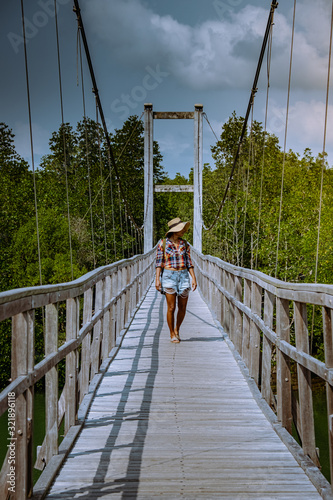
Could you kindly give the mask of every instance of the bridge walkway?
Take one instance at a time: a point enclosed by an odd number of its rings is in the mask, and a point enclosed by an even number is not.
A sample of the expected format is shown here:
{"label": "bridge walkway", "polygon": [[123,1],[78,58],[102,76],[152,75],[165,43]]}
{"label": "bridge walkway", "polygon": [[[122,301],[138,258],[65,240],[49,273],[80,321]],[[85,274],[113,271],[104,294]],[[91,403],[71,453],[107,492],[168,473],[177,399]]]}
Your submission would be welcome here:
{"label": "bridge walkway", "polygon": [[171,344],[165,318],[166,300],[151,287],[127,332],[119,352],[103,378],[92,404],[84,427],[47,497],[51,499],[152,499],[251,499],[317,499],[321,496],[264,415],[250,389],[247,379],[215,323],[207,306],[198,292],[191,293],[187,314],[181,331],[182,343]]}

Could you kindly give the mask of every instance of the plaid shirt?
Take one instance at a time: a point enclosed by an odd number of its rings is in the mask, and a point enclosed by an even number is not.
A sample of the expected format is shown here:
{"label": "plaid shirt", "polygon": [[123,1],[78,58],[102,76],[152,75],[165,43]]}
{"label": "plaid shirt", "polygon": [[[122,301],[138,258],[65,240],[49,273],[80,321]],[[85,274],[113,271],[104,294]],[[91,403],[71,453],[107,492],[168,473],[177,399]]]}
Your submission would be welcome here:
{"label": "plaid shirt", "polygon": [[177,270],[193,267],[190,254],[190,248],[188,244],[186,249],[186,244],[184,240],[180,238],[178,249],[176,246],[167,236],[165,244],[165,260],[163,254],[163,240],[160,241],[157,247],[156,258],[156,267],[166,267],[173,268]]}

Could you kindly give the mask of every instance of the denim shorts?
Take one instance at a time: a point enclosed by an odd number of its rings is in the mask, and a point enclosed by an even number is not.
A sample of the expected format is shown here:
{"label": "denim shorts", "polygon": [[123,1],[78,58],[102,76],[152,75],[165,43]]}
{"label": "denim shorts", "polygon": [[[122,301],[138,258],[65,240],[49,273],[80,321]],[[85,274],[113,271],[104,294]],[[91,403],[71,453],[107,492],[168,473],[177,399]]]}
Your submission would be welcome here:
{"label": "denim shorts", "polygon": [[183,270],[176,271],[164,269],[161,282],[163,290],[167,293],[175,293],[180,296],[186,297],[191,289],[191,285],[189,272],[187,269]]}

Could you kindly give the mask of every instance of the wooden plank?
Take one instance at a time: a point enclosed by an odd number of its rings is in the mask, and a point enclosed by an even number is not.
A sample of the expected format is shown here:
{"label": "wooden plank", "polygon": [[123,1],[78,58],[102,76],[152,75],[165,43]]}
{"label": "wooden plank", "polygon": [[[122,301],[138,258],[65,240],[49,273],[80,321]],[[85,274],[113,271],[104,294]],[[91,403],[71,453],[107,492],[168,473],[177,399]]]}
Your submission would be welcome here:
{"label": "wooden plank", "polygon": [[[298,384],[300,411],[302,447],[305,453],[309,455],[315,464],[319,466],[319,461],[317,456],[315,439],[312,395],[311,372],[298,363],[297,365]],[[307,355],[309,352],[309,345],[307,321],[307,314],[306,305],[295,301],[294,305],[296,346],[298,350],[305,352]]]}
{"label": "wooden plank", "polygon": [[[99,371],[100,361],[100,350],[102,335],[102,321],[100,320],[94,325],[91,346],[91,379]],[[104,279],[96,283],[95,292],[95,302],[94,306],[95,310],[95,313],[103,309],[104,293]]]}
{"label": "wooden plank", "polygon": [[[260,330],[254,321],[251,321],[250,326],[250,374],[258,386],[259,379],[260,357]],[[253,313],[260,317],[261,317],[261,311],[262,289],[256,283],[252,282],[251,289],[251,309]]]}
{"label": "wooden plank", "polygon": [[[333,330],[332,313],[332,309],[325,307],[322,308],[323,324],[324,350],[325,354],[325,366],[329,369],[333,367]],[[326,390],[327,410],[328,418],[329,440],[330,473],[333,479],[333,430],[332,426],[333,420],[333,386],[326,382]]]}
{"label": "wooden plank", "polygon": [[[64,431],[66,435],[70,427],[75,424],[77,403],[77,395],[76,391],[77,387],[77,351],[71,351],[66,358],[65,401],[65,426]],[[77,314],[77,310],[79,306],[78,299],[71,298],[67,299],[66,308],[66,342],[77,338],[78,331]]]}
{"label": "wooden plank", "polygon": [[[250,365],[250,321],[249,317],[245,314],[243,314],[243,325],[242,342],[242,346],[241,355],[248,369]],[[249,308],[251,304],[251,285],[249,280],[244,280],[244,305]]]}
{"label": "wooden plank", "polygon": [[178,112],[173,112],[169,111],[171,112],[153,112],[153,118],[156,119],[194,119],[194,112],[182,112],[176,111]]}
{"label": "wooden plank", "polygon": [[[51,460],[52,456],[58,454],[58,375],[57,368],[53,367],[45,374],[45,407],[46,429],[46,444],[45,463],[47,464]],[[49,355],[58,351],[58,309],[56,304],[50,304],[45,307],[45,356]]]}
{"label": "wooden plank", "polygon": [[131,325],[117,354],[101,382],[88,414],[85,426],[50,491],[50,498],[62,498],[69,494],[73,497],[83,495],[92,499],[111,494],[114,498],[131,498],[144,499],[157,497],[166,499],[183,497],[192,499],[227,498],[284,499],[288,498],[319,499],[319,494],[302,469],[279,438],[262,412],[249,389],[248,384],[235,359],[214,323],[208,308],[197,292],[190,295],[187,314],[181,329],[182,342],[177,345],[170,344],[165,315],[165,299],[152,287]]}
{"label": "wooden plank", "polygon": [[[28,437],[27,414],[28,408],[27,391],[15,400],[15,418],[13,422],[14,430],[11,426],[11,431],[15,431],[9,442],[12,453],[10,457],[14,459],[14,481],[15,497],[19,500],[25,500],[29,491],[30,476],[28,472]],[[12,355],[11,374],[13,379],[28,372],[28,345],[27,340],[29,337],[29,321],[27,313],[22,313],[12,317]]]}
{"label": "wooden plank", "polygon": [[[291,388],[291,381],[290,360],[280,349],[278,343],[277,350],[277,415],[282,424],[291,435],[292,429],[292,411]],[[276,298],[276,324],[278,338],[289,343],[290,341],[290,330],[289,307],[289,301],[281,298]]]}
{"label": "wooden plank", "polygon": [[[272,344],[268,338],[264,334],[263,338],[262,357],[262,369],[261,384],[261,388],[262,396],[270,406],[271,398],[271,375],[272,353]],[[273,321],[274,303],[275,297],[269,292],[265,290],[264,299],[264,321],[268,328],[272,329],[273,325]]]}
{"label": "wooden plank", "polygon": [[192,192],[195,190],[194,189],[193,185],[154,185],[154,192]]}
{"label": "wooden plank", "polygon": [[[235,306],[234,315],[234,327],[235,343],[235,347],[240,354],[242,350],[242,314],[240,310]],[[241,301],[242,299],[242,278],[238,277],[235,277],[234,292],[236,300]]]}

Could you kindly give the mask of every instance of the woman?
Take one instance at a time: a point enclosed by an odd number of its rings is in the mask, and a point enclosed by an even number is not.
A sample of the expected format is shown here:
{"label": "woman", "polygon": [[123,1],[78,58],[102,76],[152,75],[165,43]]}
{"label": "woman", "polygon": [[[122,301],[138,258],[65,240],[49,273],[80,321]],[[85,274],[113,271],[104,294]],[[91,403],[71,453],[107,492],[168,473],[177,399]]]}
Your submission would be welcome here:
{"label": "woman", "polygon": [[[194,291],[197,286],[193,265],[191,259],[189,246],[182,237],[189,227],[191,222],[182,222],[180,218],[176,218],[168,222],[169,229],[164,240],[160,241],[157,247],[156,266],[156,289],[166,294],[167,308],[167,321],[170,332],[171,342],[176,343],[180,343],[179,330],[185,316],[189,292],[191,288],[190,274],[192,278],[192,290]],[[178,301],[178,309],[176,323],[175,318],[176,301]]]}

